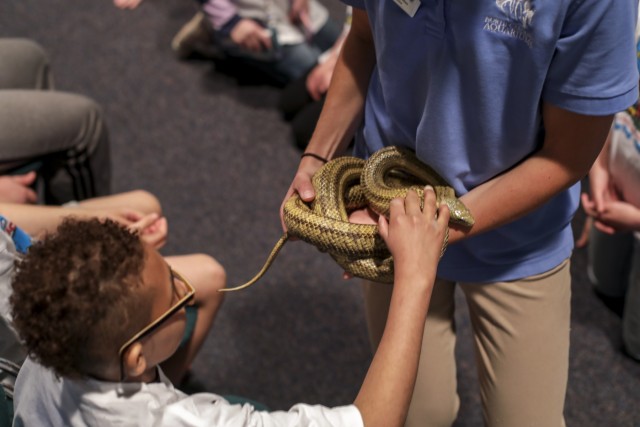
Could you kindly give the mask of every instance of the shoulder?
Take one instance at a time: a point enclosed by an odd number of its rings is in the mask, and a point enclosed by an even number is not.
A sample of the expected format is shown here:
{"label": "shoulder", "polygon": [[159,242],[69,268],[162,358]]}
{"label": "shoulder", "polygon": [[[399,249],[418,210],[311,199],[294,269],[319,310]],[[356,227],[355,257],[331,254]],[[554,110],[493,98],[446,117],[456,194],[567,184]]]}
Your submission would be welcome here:
{"label": "shoulder", "polygon": [[44,419],[50,420],[55,426],[58,421],[62,425],[63,421],[58,409],[62,400],[62,382],[49,370],[27,358],[20,369],[16,382],[14,392],[14,408],[16,420],[21,420],[23,425],[36,425]]}

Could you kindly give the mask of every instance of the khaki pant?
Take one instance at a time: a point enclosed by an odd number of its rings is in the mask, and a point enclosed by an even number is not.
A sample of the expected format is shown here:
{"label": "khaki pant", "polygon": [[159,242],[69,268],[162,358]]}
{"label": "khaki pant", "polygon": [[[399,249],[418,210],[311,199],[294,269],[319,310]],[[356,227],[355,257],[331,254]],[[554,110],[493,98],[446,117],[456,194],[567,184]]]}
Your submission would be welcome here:
{"label": "khaki pant", "polygon": [[[564,426],[563,411],[568,374],[571,280],[570,264],[568,260],[546,273],[516,281],[487,284],[459,283],[469,307],[485,425],[493,427],[515,427],[524,426],[557,427]],[[451,426],[457,415],[459,400],[456,389],[454,298],[455,283],[438,279],[434,288],[426,324],[417,380],[406,426]],[[370,337],[375,348],[379,342],[387,316],[391,287],[365,281],[364,289]]]}

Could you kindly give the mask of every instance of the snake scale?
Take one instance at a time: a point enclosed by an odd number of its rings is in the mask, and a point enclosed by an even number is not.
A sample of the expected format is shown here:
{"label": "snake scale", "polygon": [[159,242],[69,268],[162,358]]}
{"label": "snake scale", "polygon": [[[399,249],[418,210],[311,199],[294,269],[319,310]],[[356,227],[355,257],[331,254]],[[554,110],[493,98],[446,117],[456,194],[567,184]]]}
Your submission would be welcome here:
{"label": "snake scale", "polygon": [[[382,283],[391,283],[393,279],[393,259],[378,231],[377,225],[354,224],[348,221],[349,212],[369,206],[374,211],[388,217],[390,200],[397,197],[405,197],[409,189],[414,189],[423,201],[423,187],[428,184],[434,188],[438,204],[445,202],[450,209],[450,222],[469,227],[473,225],[474,220],[468,209],[456,196],[453,188],[431,168],[423,163],[408,149],[395,146],[390,146],[377,151],[367,160],[349,156],[333,159],[318,170],[311,180],[317,193],[313,202],[307,203],[294,194],[284,205],[283,216],[287,231],[276,244],[260,272],[248,282],[239,287],[222,289],[230,292],[248,287],[261,278],[268,269],[290,236],[294,236],[313,245],[322,252],[326,252],[346,271],[355,276]],[[446,249],[446,239],[441,252]]]}

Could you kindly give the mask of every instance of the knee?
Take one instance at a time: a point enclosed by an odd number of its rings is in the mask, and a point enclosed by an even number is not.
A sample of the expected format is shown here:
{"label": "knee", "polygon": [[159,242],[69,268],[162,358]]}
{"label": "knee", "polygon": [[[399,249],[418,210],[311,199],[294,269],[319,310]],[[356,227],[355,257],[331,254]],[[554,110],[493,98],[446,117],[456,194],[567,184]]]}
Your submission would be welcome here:
{"label": "knee", "polygon": [[90,153],[94,151],[98,145],[108,141],[107,129],[104,120],[101,106],[94,100],[86,96],[79,94],[63,92],[57,92],[57,96],[67,115],[80,127],[79,131],[79,135],[83,142],[81,144],[87,148]]}
{"label": "knee", "polygon": [[72,94],[77,100],[77,106],[78,110],[82,112],[85,116],[89,118],[91,124],[99,125],[102,126],[103,122],[103,115],[101,106],[97,102],[90,98],[86,96],[78,94]]}
{"label": "knee", "polygon": [[29,39],[17,38],[9,38],[0,40],[0,54],[3,58],[4,64],[0,64],[0,86],[9,88],[20,89],[48,89],[51,85],[51,79],[49,73],[49,60],[47,55],[43,48],[37,43]]}
{"label": "knee", "polygon": [[16,51],[20,53],[20,57],[21,56],[25,62],[43,65],[48,65],[49,62],[48,57],[43,47],[39,44],[33,40],[27,39],[18,38],[11,41],[15,47]]}
{"label": "knee", "polygon": [[202,292],[210,296],[216,295],[221,299],[223,294],[217,291],[226,287],[226,272],[224,268],[216,259],[209,255],[205,254],[195,254],[197,264],[201,270],[201,274],[203,278],[202,283],[207,285],[203,287]]}

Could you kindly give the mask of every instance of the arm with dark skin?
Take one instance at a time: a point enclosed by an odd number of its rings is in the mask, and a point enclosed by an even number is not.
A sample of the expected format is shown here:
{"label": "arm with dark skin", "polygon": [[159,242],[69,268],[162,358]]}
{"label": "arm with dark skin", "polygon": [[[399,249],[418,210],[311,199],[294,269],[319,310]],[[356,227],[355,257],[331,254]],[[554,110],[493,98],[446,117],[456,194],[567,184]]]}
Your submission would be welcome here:
{"label": "arm with dark skin", "polygon": [[[475,223],[472,228],[451,226],[449,243],[453,243],[467,237],[480,234],[511,222],[533,211],[562,191],[570,187],[585,176],[603,146],[613,116],[586,116],[564,110],[547,103],[543,105],[543,118],[545,125],[546,136],[542,148],[511,169],[478,186],[460,198],[474,215]],[[353,212],[349,221],[360,223],[373,224],[377,219],[375,214],[368,210]]]}
{"label": "arm with dark skin", "polygon": [[[535,210],[554,196],[572,185],[586,175],[604,144],[613,116],[588,116],[570,112],[544,102],[543,107],[543,120],[546,134],[542,147],[515,167],[476,187],[460,198],[474,215],[475,225],[471,228],[459,228],[450,230],[450,243],[499,227],[513,221]],[[367,16],[363,10],[354,9],[352,27],[336,65],[334,75],[320,119],[306,151],[315,153],[329,159],[345,148],[361,121],[365,97],[372,69],[375,64],[375,50]],[[311,201],[316,196],[310,179],[323,162],[306,156],[301,161],[295,177],[285,197],[285,201],[297,192],[304,201]],[[350,221],[363,223],[376,223],[376,218],[369,212],[358,211],[353,214]]]}
{"label": "arm with dark skin", "polygon": [[[341,53],[337,60],[330,85],[322,112],[315,130],[306,150],[326,158],[332,158],[335,154],[344,150],[352,139],[356,129],[361,122],[368,83],[375,63],[375,50],[367,16],[363,10],[353,9],[351,29],[345,40]],[[305,157],[301,160],[298,170],[290,187],[285,196],[283,203],[291,197],[294,193],[298,193],[304,201],[312,201],[315,196],[315,191],[311,183],[311,177],[322,165],[322,161],[309,157]]]}
{"label": "arm with dark skin", "polygon": [[476,223],[471,229],[451,229],[450,243],[504,225],[533,211],[557,194],[573,185],[585,176],[602,148],[612,121],[612,116],[587,116],[573,113],[546,103],[543,106],[543,118],[546,135],[542,148],[513,168],[480,185],[460,198],[473,213]]}
{"label": "arm with dark skin", "polygon": [[79,202],[77,206],[70,207],[64,206],[52,206],[6,203],[0,202],[0,214],[9,219],[33,237],[42,238],[49,233],[53,233],[65,218],[72,217],[79,219],[88,220],[93,218],[110,219],[139,232],[142,239],[147,243],[157,248],[162,247],[165,243],[168,230],[166,218],[162,216],[161,209],[155,198],[142,191],[130,192],[90,199]]}
{"label": "arm with dark skin", "polygon": [[405,199],[395,199],[391,202],[389,222],[382,216],[379,220],[379,230],[395,260],[394,284],[387,321],[381,341],[354,404],[358,407],[366,427],[402,427],[404,423],[413,392],[417,373],[427,312],[434,283],[437,265],[449,218],[448,208],[444,205],[437,209],[435,193],[429,186],[425,191],[425,207],[421,212],[418,194],[411,190]]}

